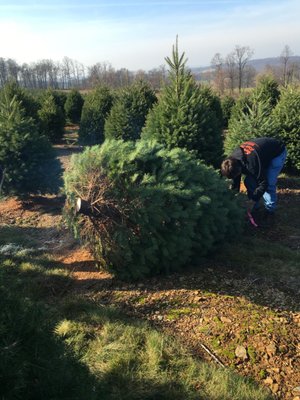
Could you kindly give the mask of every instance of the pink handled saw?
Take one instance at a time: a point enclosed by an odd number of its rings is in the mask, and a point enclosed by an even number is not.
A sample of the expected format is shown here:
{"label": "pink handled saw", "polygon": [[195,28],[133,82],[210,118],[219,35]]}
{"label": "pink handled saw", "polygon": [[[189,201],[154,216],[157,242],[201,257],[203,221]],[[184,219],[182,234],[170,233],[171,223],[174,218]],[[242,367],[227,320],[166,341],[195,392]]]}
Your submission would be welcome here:
{"label": "pink handled saw", "polygon": [[250,223],[255,227],[259,227],[258,226],[255,221],[249,209],[248,208],[247,213]]}

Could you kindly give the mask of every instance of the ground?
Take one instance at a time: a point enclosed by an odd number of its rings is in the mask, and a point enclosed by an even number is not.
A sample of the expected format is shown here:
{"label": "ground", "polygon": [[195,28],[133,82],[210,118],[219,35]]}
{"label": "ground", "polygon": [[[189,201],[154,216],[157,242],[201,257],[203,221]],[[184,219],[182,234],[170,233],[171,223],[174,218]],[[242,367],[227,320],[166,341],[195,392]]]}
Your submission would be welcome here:
{"label": "ground", "polygon": [[[29,248],[31,243],[49,253],[53,259],[69,271],[74,279],[68,290],[83,295],[97,303],[117,305],[129,315],[150,321],[156,327],[176,336],[198,356],[227,368],[233,368],[243,375],[251,376],[259,383],[270,388],[275,398],[300,400],[300,394],[300,279],[300,234],[299,219],[300,182],[299,178],[282,177],[279,182],[279,206],[277,218],[266,227],[255,228],[248,224],[242,242],[225,247],[208,259],[199,261],[199,265],[187,268],[184,272],[164,277],[153,278],[129,284],[119,281],[107,272],[98,270],[88,250],[74,240],[64,224],[62,213],[64,202],[63,196],[34,196],[22,201],[15,198],[8,198],[0,200],[0,226],[2,230],[15,227],[14,235],[19,231],[26,234]],[[57,146],[57,151],[65,167],[68,167],[69,154],[81,149],[69,143]]]}

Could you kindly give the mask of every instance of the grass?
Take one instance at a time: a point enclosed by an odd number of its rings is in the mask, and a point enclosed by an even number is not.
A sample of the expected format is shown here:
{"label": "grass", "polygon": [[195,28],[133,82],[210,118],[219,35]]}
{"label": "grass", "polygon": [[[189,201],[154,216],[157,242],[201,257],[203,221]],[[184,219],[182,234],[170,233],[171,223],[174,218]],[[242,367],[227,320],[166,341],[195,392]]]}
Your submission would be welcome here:
{"label": "grass", "polygon": [[32,239],[29,239],[28,234],[24,235],[24,228],[14,226],[10,226],[6,225],[7,226],[1,226],[0,229],[1,239],[0,244],[1,246],[12,243],[15,245],[24,246],[29,246],[33,244],[33,245],[36,243],[32,243]]}
{"label": "grass", "polygon": [[[72,278],[62,269],[48,258],[44,259],[38,254],[28,256],[24,262],[24,256],[16,255],[0,256],[0,382],[1,400],[21,399],[25,400],[46,399],[104,399],[154,399],[257,400],[266,400],[271,398],[269,394],[250,380],[239,376],[230,370],[217,368],[196,359],[180,344],[174,339],[155,330],[146,323],[126,317],[120,310],[110,306],[102,306],[79,296],[68,294],[68,289],[73,283]],[[2,231],[0,246],[8,240]],[[18,243],[26,244],[17,231]],[[12,231],[8,231],[10,240],[12,236]]]}
{"label": "grass", "polygon": [[245,237],[247,238],[241,238],[239,242],[230,245],[226,245],[214,258],[216,261],[225,262],[234,267],[242,269],[240,271],[257,273],[264,276],[272,277],[276,279],[287,276],[298,277],[300,276],[300,253],[286,247],[277,243],[273,243],[273,244],[261,237],[253,238]]}
{"label": "grass", "polygon": [[184,315],[191,315],[195,310],[195,308],[191,307],[177,307],[179,308],[169,309],[167,314],[166,315],[167,319],[170,320],[175,320]]}

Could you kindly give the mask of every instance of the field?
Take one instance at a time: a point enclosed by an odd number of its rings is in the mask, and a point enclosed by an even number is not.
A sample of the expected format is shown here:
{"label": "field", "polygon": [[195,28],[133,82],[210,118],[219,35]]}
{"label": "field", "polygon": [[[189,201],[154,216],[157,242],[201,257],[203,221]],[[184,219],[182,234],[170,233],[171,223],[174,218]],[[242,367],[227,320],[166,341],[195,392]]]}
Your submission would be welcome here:
{"label": "field", "polygon": [[[7,325],[12,331],[1,351],[7,363],[0,372],[7,373],[3,399],[24,398],[96,398],[113,399],[257,399],[300,399],[300,223],[300,178],[282,175],[279,180],[279,207],[275,220],[256,229],[248,223],[242,238],[234,244],[226,245],[215,254],[178,274],[149,279],[130,284],[119,281],[106,272],[97,270],[89,252],[71,237],[62,219],[63,196],[34,196],[22,201],[15,198],[5,198],[0,201],[0,248],[2,301],[16,311],[7,317]],[[72,144],[72,133],[66,144],[57,147],[57,152],[66,168],[69,155],[79,149]],[[57,391],[42,397],[44,392],[56,384]],[[19,375],[20,387],[9,387],[9,382],[14,382]],[[244,380],[238,376],[252,378]],[[35,336],[35,343],[29,340]]]}

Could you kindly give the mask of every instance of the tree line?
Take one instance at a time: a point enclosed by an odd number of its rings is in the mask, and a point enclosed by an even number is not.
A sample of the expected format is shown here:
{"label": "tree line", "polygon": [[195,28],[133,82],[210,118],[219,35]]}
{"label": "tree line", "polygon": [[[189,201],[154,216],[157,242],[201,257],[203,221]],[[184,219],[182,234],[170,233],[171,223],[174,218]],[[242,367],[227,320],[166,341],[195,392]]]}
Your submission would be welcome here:
{"label": "tree line", "polygon": [[50,59],[46,59],[30,64],[24,63],[20,65],[14,59],[5,59],[0,57],[0,86],[3,87],[8,81],[15,81],[21,86],[28,89],[44,89],[48,88],[65,90],[73,88],[80,89],[87,89],[103,84],[115,88],[127,86],[137,79],[142,79],[148,82],[155,88],[159,88],[161,84],[166,78],[166,71],[164,65],[148,71],[140,70],[136,72],[132,72],[125,68],[117,69],[113,68],[111,64],[107,62],[99,62],[91,66],[87,67],[77,61],[65,56],[61,62],[56,62]]}
{"label": "tree line", "polygon": [[[150,84],[155,89],[160,89],[162,85],[168,78],[165,64],[147,71],[141,69],[137,71],[131,71],[125,68],[116,69],[108,62],[98,62],[91,66],[86,67],[82,63],[65,56],[62,61],[56,62],[50,59],[46,59],[31,63],[18,64],[15,60],[0,58],[0,87],[4,86],[6,82],[13,80],[23,87],[30,89],[43,89],[48,88],[65,90],[73,88],[80,89],[88,89],[102,84],[114,88],[128,86],[136,80],[142,79]],[[198,80],[207,81],[213,84],[217,91],[221,94],[228,90],[232,93],[236,88],[240,92],[242,88],[254,87],[256,78],[258,74],[255,68],[249,64],[254,52],[249,46],[236,45],[233,51],[224,57],[220,53],[216,53],[211,61],[211,69],[194,77]],[[300,81],[300,64],[292,61],[293,52],[287,44],[280,55],[280,66],[266,66],[266,72],[273,75],[279,84],[286,86],[291,83]]]}

